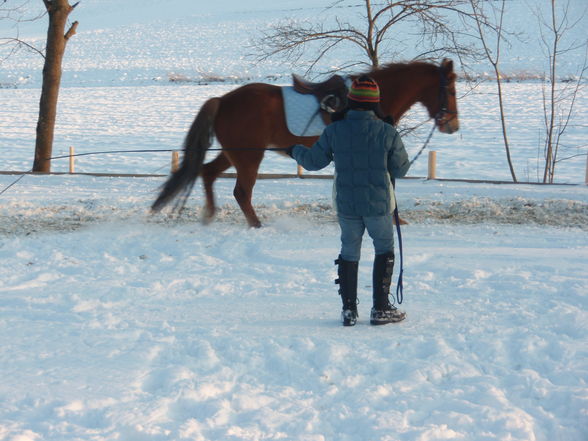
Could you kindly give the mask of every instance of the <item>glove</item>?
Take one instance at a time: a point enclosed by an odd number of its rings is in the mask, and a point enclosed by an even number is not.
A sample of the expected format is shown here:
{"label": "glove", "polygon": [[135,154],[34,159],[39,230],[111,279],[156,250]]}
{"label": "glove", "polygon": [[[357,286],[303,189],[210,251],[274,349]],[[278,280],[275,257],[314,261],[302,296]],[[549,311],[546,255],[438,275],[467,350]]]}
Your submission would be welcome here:
{"label": "glove", "polygon": [[383,120],[384,122],[393,126],[395,126],[395,122],[393,117],[391,116],[393,115],[387,115]]}
{"label": "glove", "polygon": [[292,158],[294,158],[293,156],[293,152],[294,146],[289,146],[291,147],[286,148],[285,152]]}

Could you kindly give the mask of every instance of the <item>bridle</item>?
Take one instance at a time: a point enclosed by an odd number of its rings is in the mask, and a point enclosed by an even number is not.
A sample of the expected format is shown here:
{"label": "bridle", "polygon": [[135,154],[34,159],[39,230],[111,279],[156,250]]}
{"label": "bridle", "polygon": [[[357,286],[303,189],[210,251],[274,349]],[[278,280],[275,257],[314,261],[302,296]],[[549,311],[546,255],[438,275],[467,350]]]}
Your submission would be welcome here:
{"label": "bridle", "polygon": [[439,110],[434,117],[435,122],[437,126],[442,126],[447,124],[457,117],[458,113],[457,111],[452,111],[448,109],[448,101],[449,97],[448,86],[448,80],[447,76],[443,67],[439,67],[440,80],[439,95],[439,100],[440,106]]}

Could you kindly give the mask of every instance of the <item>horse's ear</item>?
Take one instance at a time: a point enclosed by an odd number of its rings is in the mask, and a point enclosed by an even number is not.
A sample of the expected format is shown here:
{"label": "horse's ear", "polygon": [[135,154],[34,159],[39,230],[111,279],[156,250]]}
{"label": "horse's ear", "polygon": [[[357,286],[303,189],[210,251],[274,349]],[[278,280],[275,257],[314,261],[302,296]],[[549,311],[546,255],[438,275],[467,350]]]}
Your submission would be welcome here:
{"label": "horse's ear", "polygon": [[441,66],[446,73],[450,73],[453,72],[453,61],[450,59],[446,58],[442,60]]}

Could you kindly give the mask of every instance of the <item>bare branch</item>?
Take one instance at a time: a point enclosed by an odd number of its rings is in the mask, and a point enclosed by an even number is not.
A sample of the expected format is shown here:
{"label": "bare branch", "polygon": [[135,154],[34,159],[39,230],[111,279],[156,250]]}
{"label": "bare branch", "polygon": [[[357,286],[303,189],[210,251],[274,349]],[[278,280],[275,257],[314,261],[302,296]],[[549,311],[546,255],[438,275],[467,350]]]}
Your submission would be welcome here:
{"label": "bare branch", "polygon": [[[578,154],[572,155],[566,157],[560,158],[555,162],[563,162],[567,160],[573,159],[579,157],[587,157],[588,155],[588,153],[582,153]],[[587,147],[585,146],[584,146],[582,147]]]}
{"label": "bare branch", "polygon": [[[0,20],[6,20],[14,23],[12,30],[15,35],[11,36],[4,36],[0,38],[0,46],[11,46],[0,61],[1,62],[13,56],[22,48],[24,48],[40,55],[45,59],[45,54],[39,49],[24,40],[20,36],[19,25],[22,23],[37,21],[48,13],[44,11],[38,15],[29,17],[25,16],[25,7],[29,0],[21,0],[18,4],[12,3],[12,6],[4,8],[0,8]],[[6,1],[2,0],[0,4],[4,5]]]}
{"label": "bare branch", "polygon": [[64,37],[66,41],[76,34],[77,27],[79,23],[78,21],[74,21],[69,29],[66,33]]}
{"label": "bare branch", "polygon": [[7,44],[9,42],[14,43],[15,43],[17,47],[19,46],[23,46],[40,55],[44,58],[45,58],[45,54],[37,48],[26,42],[17,38],[0,38],[0,41],[3,41],[8,42],[7,43],[1,43],[3,44]]}

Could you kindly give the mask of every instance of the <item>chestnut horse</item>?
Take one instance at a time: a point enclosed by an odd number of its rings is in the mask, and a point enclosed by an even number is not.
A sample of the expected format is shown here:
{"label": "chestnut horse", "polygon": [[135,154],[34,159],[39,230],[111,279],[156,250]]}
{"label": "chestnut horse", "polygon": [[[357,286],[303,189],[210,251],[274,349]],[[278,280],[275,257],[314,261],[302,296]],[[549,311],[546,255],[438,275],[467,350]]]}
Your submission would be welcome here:
{"label": "chestnut horse", "polygon": [[[204,220],[209,221],[213,218],[216,210],[213,189],[214,181],[231,166],[235,167],[237,176],[233,194],[251,227],[261,226],[251,201],[258,170],[266,149],[279,150],[295,144],[302,144],[309,147],[317,140],[316,136],[299,137],[290,133],[287,127],[281,88],[271,84],[255,83],[242,86],[220,97],[211,98],[203,104],[184,141],[184,154],[181,165],[168,179],[152,207],[152,211],[158,211],[174,199],[180,197],[176,207],[183,208],[198,176],[202,175],[206,196]],[[424,62],[413,62],[406,64],[390,64],[367,73],[379,83],[381,95],[381,110],[396,121],[416,102],[423,103],[440,132],[451,134],[459,129],[455,88],[456,75],[453,70],[453,61],[445,59],[440,66]],[[206,152],[215,136],[223,149],[214,160],[203,165]]]}

